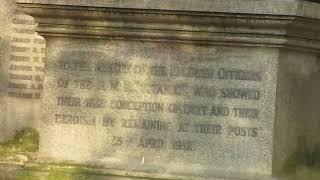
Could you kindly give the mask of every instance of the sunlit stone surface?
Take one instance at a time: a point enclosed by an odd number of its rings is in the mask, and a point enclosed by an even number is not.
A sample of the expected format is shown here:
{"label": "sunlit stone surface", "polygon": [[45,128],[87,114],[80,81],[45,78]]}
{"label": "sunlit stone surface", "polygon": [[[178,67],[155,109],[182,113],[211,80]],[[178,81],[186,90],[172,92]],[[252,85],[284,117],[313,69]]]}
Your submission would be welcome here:
{"label": "sunlit stone surface", "polygon": [[35,33],[34,29],[36,25],[33,18],[25,14],[17,8],[13,1],[9,0],[1,0],[0,13],[0,42],[1,40],[0,47],[1,59],[0,66],[1,70],[0,75],[0,122],[1,128],[0,139],[6,139],[14,134],[16,130],[26,126],[32,126],[36,127],[40,117],[40,99],[43,86],[43,73],[45,42],[43,38]]}
{"label": "sunlit stone surface", "polygon": [[44,87],[42,103],[42,116],[40,124],[40,159],[49,159],[54,162],[71,162],[98,166],[107,169],[116,174],[162,178],[212,178],[257,179],[268,178],[282,171],[288,158],[299,148],[298,139],[306,139],[306,144],[311,147],[319,142],[319,93],[319,60],[317,54],[320,48],[318,32],[320,13],[320,5],[304,1],[280,1],[214,0],[128,1],[99,1],[19,0],[19,5],[39,23],[37,30],[46,40],[47,45]]}

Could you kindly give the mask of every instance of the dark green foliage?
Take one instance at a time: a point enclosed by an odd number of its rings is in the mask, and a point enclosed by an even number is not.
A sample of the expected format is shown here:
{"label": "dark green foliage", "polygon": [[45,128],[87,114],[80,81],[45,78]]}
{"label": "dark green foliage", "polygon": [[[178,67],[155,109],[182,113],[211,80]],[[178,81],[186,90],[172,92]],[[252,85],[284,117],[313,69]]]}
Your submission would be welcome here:
{"label": "dark green foliage", "polygon": [[318,143],[315,147],[312,153],[311,152],[311,157],[313,160],[312,165],[318,168],[320,168],[320,143]]}
{"label": "dark green foliage", "polygon": [[284,172],[287,173],[292,173],[296,172],[298,168],[302,167],[315,168],[320,168],[320,143],[317,144],[313,150],[308,149],[308,146],[307,148],[305,137],[299,137],[298,140],[297,150],[288,158],[284,166]]}
{"label": "dark green foliage", "polygon": [[2,143],[0,143],[0,153],[8,153],[27,152],[34,152],[38,151],[39,145],[39,135],[37,131],[35,129],[27,127],[28,128],[24,128],[21,130],[16,132],[16,133],[13,139],[7,141]]}

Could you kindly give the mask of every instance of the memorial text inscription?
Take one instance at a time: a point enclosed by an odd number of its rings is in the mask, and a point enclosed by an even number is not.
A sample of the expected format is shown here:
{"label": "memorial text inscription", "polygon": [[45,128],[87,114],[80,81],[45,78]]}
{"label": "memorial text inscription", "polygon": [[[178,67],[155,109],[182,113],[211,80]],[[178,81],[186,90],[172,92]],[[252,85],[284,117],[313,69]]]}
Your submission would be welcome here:
{"label": "memorial text inscription", "polygon": [[[254,56],[248,56],[246,52],[222,47],[210,47],[191,45],[169,45],[165,49],[161,43],[152,43],[111,41],[106,45],[93,50],[83,46],[83,50],[74,48],[69,44],[82,44],[79,42],[69,43],[62,45],[57,41],[51,42],[53,51],[49,52],[49,60],[45,85],[48,89],[44,95],[45,106],[44,129],[46,134],[51,127],[55,133],[61,133],[74,132],[66,138],[73,141],[87,134],[90,141],[81,145],[75,145],[78,149],[74,151],[69,159],[73,160],[98,158],[119,163],[125,167],[129,160],[143,158],[145,168],[157,169],[165,167],[165,162],[191,164],[190,168],[198,163],[202,164],[200,168],[206,169],[235,168],[233,172],[238,172],[240,165],[247,170],[254,164],[248,162],[255,161],[254,166],[259,166],[264,168],[251,168],[263,170],[270,167],[272,138],[266,135],[272,132],[272,123],[274,115],[274,109],[269,109],[264,104],[273,102],[275,93],[271,81],[274,81],[275,68],[272,62],[272,52],[269,57],[265,52],[258,53]],[[59,140],[52,137],[43,142],[44,151],[56,148],[48,146],[53,144],[60,145],[65,140]],[[153,156],[163,157],[154,162],[148,165],[148,161]],[[62,47],[69,50],[61,50],[54,47]],[[170,170],[178,172],[178,166]],[[129,167],[136,170],[143,167]],[[259,63],[254,59],[261,58]],[[265,67],[271,68],[267,72]],[[106,163],[112,167],[117,166]],[[163,47],[158,51],[158,46]]]}

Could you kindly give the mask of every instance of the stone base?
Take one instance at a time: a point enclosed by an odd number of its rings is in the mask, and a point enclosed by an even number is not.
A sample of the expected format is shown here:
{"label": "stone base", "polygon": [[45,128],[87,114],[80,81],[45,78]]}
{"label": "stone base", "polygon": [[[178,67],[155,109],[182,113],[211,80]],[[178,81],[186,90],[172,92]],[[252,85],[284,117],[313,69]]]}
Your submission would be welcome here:
{"label": "stone base", "polygon": [[[44,180],[48,179],[57,180],[113,180],[131,180],[133,179],[138,180],[147,179],[144,177],[124,175],[115,174],[111,173],[104,169],[92,168],[84,166],[78,165],[54,164],[56,165],[42,164],[31,163],[21,164],[12,162],[10,163],[4,163],[0,161],[0,179],[5,179],[12,180],[20,179],[24,180],[27,179]],[[316,180],[320,179],[320,170],[311,168],[301,167],[295,174],[285,175],[281,177],[273,178],[272,177],[266,178],[259,178],[249,179],[252,180],[256,179],[263,180]],[[215,178],[214,180],[241,180],[239,179],[235,179]],[[248,179],[240,179],[243,180],[250,180]],[[179,179],[184,179],[182,178],[176,178]],[[189,177],[185,179],[190,179]]]}

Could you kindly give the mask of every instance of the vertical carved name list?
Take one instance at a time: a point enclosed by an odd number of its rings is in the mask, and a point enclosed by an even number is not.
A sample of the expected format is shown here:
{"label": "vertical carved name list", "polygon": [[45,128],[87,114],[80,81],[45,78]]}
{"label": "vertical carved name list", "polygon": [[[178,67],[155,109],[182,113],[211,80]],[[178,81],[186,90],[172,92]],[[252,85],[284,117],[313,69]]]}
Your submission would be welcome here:
{"label": "vertical carved name list", "polygon": [[45,40],[40,36],[35,33],[34,29],[36,25],[33,18],[27,15],[22,14],[17,11],[12,20],[12,25],[13,33],[11,37],[10,53],[9,62],[8,79],[9,77],[7,92],[9,97],[29,99],[40,99],[43,87],[43,79],[45,52]]}

